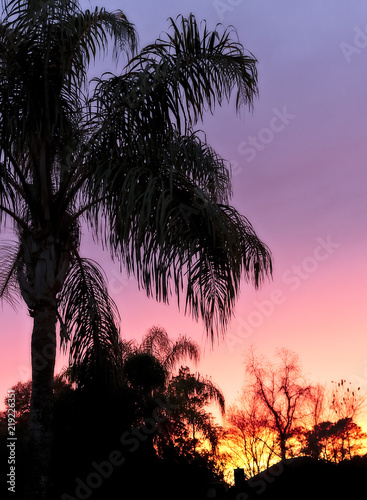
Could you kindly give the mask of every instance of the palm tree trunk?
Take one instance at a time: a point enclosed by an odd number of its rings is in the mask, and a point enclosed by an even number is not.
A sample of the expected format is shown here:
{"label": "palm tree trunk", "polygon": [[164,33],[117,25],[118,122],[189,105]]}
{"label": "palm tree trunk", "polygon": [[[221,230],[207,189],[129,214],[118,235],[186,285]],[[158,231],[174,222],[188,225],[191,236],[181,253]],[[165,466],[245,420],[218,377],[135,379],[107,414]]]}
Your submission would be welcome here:
{"label": "palm tree trunk", "polygon": [[52,456],[53,434],[53,386],[56,349],[56,299],[55,307],[48,305],[34,312],[34,322],[31,346],[32,372],[32,389],[29,432],[30,455],[29,486],[29,499],[45,500],[49,498],[50,491],[50,464]]}
{"label": "palm tree trunk", "polygon": [[41,232],[32,234],[23,234],[22,239],[22,252],[24,265],[20,265],[18,269],[18,280],[22,295],[34,320],[33,326],[31,346],[32,380],[32,390],[30,410],[29,439],[29,446],[28,491],[27,500],[50,500],[50,477],[53,440],[53,388],[56,347],[57,296],[65,279],[68,267],[68,255],[62,251],[52,234],[45,235]]}

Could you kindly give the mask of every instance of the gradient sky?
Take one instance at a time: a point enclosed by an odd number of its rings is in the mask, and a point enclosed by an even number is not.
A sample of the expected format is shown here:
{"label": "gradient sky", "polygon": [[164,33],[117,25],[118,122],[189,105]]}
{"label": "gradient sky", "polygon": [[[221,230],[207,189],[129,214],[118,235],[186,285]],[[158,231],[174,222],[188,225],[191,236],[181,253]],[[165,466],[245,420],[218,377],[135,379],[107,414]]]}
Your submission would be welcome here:
{"label": "gradient sky", "polygon": [[[173,298],[170,306],[158,304],[137,289],[137,284],[93,244],[86,231],[83,247],[84,255],[96,259],[106,270],[112,296],[118,305],[122,320],[121,328],[123,337],[140,339],[151,325],[162,325],[173,338],[185,333],[202,346],[202,360],[197,368],[203,375],[211,376],[223,391],[229,405],[234,401],[243,381],[243,355],[251,345],[270,357],[276,348],[287,347],[300,355],[305,374],[314,382],[327,382],[341,378],[352,380],[367,390],[366,271],[367,233],[366,229],[367,149],[367,3],[362,0],[316,0],[300,1],[252,0],[194,1],[102,0],[91,5],[105,5],[110,10],[121,9],[137,27],[141,46],[151,42],[168,28],[168,17],[193,12],[198,19],[206,19],[212,29],[218,22],[236,27],[241,43],[258,58],[260,96],[252,114],[245,109],[241,116],[235,116],[233,104],[220,109],[203,124],[209,143],[233,165],[233,205],[250,220],[258,234],[271,249],[274,261],[274,279],[257,292],[244,282],[233,320],[229,325],[226,339],[217,341],[212,349],[201,326],[178,311]],[[30,345],[31,321],[23,307],[14,312],[6,303],[0,312],[0,404],[12,384],[30,379]],[[98,69],[104,71],[115,69],[102,61]],[[57,369],[65,365],[65,358],[58,356]]]}

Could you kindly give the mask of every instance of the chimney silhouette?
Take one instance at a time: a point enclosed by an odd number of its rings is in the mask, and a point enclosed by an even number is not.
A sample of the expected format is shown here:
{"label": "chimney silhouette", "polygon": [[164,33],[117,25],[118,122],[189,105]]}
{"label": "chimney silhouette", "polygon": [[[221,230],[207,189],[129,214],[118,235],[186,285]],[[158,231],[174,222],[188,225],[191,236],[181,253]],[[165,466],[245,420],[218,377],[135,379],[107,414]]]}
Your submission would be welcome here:
{"label": "chimney silhouette", "polygon": [[242,487],[245,483],[245,478],[244,469],[242,468],[236,467],[238,468],[234,469],[234,477],[235,487]]}

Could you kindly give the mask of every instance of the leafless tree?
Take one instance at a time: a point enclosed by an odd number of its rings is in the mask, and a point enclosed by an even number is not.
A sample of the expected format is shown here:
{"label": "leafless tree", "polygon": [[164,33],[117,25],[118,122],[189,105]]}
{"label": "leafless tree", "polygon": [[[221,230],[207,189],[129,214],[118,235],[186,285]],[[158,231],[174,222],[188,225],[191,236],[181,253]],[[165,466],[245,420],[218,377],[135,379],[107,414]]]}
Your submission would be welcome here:
{"label": "leafless tree", "polygon": [[275,434],[269,426],[268,417],[266,413],[261,411],[258,406],[257,401],[253,394],[243,392],[241,396],[236,404],[229,408],[227,415],[228,432],[227,433],[227,446],[230,450],[230,455],[232,459],[232,463],[234,467],[243,467],[247,477],[252,477],[270,466],[280,455],[280,448]]}
{"label": "leafless tree", "polygon": [[332,388],[330,398],[330,408],[334,415],[334,418],[341,419],[345,419],[349,418],[355,420],[359,417],[366,404],[366,395],[362,393],[360,387],[355,387],[353,383],[343,379],[339,381],[332,381]]}
{"label": "leafless tree", "polygon": [[307,407],[312,393],[311,386],[304,380],[298,355],[290,350],[284,348],[276,351],[275,357],[278,362],[272,362],[264,357],[256,356],[252,348],[248,355],[246,365],[246,372],[248,376],[248,382],[244,389],[250,392],[256,402],[259,414],[266,416],[267,426],[275,433],[280,449],[281,460],[287,459],[287,443],[292,434],[301,424],[309,413]]}

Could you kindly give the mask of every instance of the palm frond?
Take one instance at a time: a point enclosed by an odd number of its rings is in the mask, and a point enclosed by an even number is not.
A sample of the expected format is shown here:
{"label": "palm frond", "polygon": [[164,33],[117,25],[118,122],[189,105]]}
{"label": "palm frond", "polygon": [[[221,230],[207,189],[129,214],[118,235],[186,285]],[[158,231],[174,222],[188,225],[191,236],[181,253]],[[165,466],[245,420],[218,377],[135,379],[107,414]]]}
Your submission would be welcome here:
{"label": "palm frond", "polygon": [[166,329],[156,326],[152,326],[147,332],[143,338],[139,346],[139,351],[149,354],[155,357],[160,361],[171,351],[171,346],[172,342],[169,338]]}
{"label": "palm frond", "polygon": [[82,107],[87,110],[83,93],[86,84],[87,70],[90,62],[96,59],[98,54],[104,54],[112,42],[114,49],[114,56],[131,51],[135,52],[136,36],[133,25],[129,23],[121,11],[110,13],[103,9],[82,12],[78,1],[71,0],[47,1],[38,0],[14,0],[5,5],[0,32],[0,103],[2,111],[0,125],[0,140],[18,154],[28,146],[33,153],[35,147],[34,134],[50,142],[58,150],[63,150],[68,143],[69,149],[74,143],[73,138],[84,134]]}
{"label": "palm frond", "polygon": [[199,346],[195,342],[188,338],[184,336],[180,336],[175,343],[174,341],[170,351],[164,360],[163,365],[171,372],[175,366],[177,366],[178,362],[187,359],[194,362],[194,363],[198,363],[200,358],[200,351]]}
{"label": "palm frond", "polygon": [[167,331],[163,328],[158,326],[154,326],[147,331],[139,346],[139,351],[142,352],[147,353],[157,358],[168,372],[171,372],[180,360],[187,358],[196,363],[199,361],[200,354],[199,351],[199,346],[193,341],[185,336],[182,335],[175,341],[169,338]]}
{"label": "palm frond", "polygon": [[167,33],[166,39],[158,39],[155,43],[144,48],[139,55],[130,62],[131,66],[134,70],[144,68],[154,75],[156,88],[161,84],[165,86],[172,108],[176,117],[180,112],[189,126],[201,119],[205,110],[213,111],[217,102],[220,106],[224,100],[229,101],[234,90],[236,90],[236,107],[238,111],[245,104],[252,106],[253,100],[258,93],[257,80],[256,60],[251,53],[245,53],[244,47],[237,41],[237,35],[234,28],[224,30],[219,24],[213,32],[207,29],[206,23],[200,28],[194,16],[190,15],[187,19],[179,15],[176,22],[170,17],[172,34]]}
{"label": "palm frond", "polygon": [[[112,189],[116,182],[121,182],[121,171],[123,167],[127,171],[133,168],[153,170],[157,172],[164,169],[167,173],[172,170],[175,174],[190,178],[199,188],[208,192],[211,198],[226,204],[231,194],[231,187],[228,167],[225,161],[206,143],[205,138],[201,138],[198,132],[191,132],[187,135],[181,135],[177,130],[166,101],[167,97],[166,87],[155,89],[152,81],[144,81],[145,71],[138,75],[129,74],[118,77],[112,77],[106,81],[99,81],[93,99],[98,110],[95,120],[101,121],[103,125],[93,137],[90,152],[90,159],[97,167],[92,171],[105,185],[112,184]],[[120,169],[120,175],[116,178],[116,168]]]}
{"label": "palm frond", "polygon": [[215,384],[208,378],[204,378],[198,375],[198,392],[204,394],[209,403],[217,403],[223,416],[225,412],[225,399],[223,394],[219,387]]}
{"label": "palm frond", "polygon": [[13,180],[11,175],[6,167],[5,162],[0,162],[0,226],[2,225],[4,217],[8,213],[14,212],[14,208],[16,207],[16,202],[17,198],[16,193],[13,186]]}
{"label": "palm frond", "polygon": [[60,27],[61,31],[60,35],[62,46],[64,69],[65,73],[72,76],[76,85],[81,81],[84,82],[87,75],[87,69],[90,63],[95,60],[100,55],[105,56],[111,44],[113,45],[113,55],[116,60],[123,53],[129,55],[134,53],[136,49],[137,37],[134,27],[127,19],[125,15],[119,10],[115,12],[109,12],[104,9],[96,7],[94,11],[86,10],[87,11],[74,10]]}
{"label": "palm frond", "polygon": [[[107,222],[103,238],[115,259],[119,257],[149,295],[166,302],[173,293],[180,297],[186,286],[186,310],[196,318],[202,317],[212,338],[215,332],[223,332],[232,313],[241,275],[258,287],[266,275],[271,275],[271,259],[269,250],[257,237],[250,223],[228,204],[231,193],[229,173],[225,162],[190,128],[202,115],[207,106],[212,112],[215,104],[230,98],[232,90],[237,89],[237,108],[244,103],[250,104],[257,91],[256,60],[245,54],[242,45],[232,39],[232,30],[209,32],[205,25],[201,31],[193,17],[181,19],[180,27],[172,21],[173,34],[142,51],[132,62],[126,74],[99,82],[92,100],[95,104],[96,118],[102,124],[93,136],[84,193],[85,200],[102,200],[86,214],[94,230],[98,235],[101,213]],[[186,134],[181,134],[180,121],[184,117]]]}
{"label": "palm frond", "polygon": [[20,304],[21,296],[17,276],[17,268],[20,258],[19,249],[17,243],[4,240],[0,242],[0,255],[1,259],[0,274],[0,300],[5,300],[14,308]]}
{"label": "palm frond", "polygon": [[[199,189],[195,182],[183,175],[179,169],[155,171],[147,167],[143,168],[130,168],[126,174],[123,168],[110,171],[114,177],[109,184],[109,197],[95,214],[94,220],[104,210],[105,218],[110,221],[112,230],[108,232],[109,244],[114,257],[121,258],[129,271],[135,275],[140,286],[145,289],[148,295],[167,303],[174,291],[180,301],[180,295],[186,286],[186,311],[192,314],[195,319],[203,318],[207,329],[213,338],[214,331],[224,331],[233,310],[242,275],[257,287],[267,275],[271,275],[271,259],[269,250],[259,239],[248,220],[240,215],[233,207],[216,203],[206,191]],[[97,188],[104,186],[102,181]]]}
{"label": "palm frond", "polygon": [[[119,328],[117,324],[119,317],[116,305],[109,296],[105,279],[99,267],[91,260],[76,258],[67,277],[59,298],[59,309],[64,329],[70,337],[70,343],[69,361],[75,370],[74,375],[76,380],[83,384],[92,381],[102,382],[117,376],[122,358],[122,348],[119,342]],[[64,335],[61,340],[64,347],[69,339]]]}
{"label": "palm frond", "polygon": [[136,341],[132,339],[131,340],[121,339],[119,341],[119,349],[121,353],[122,360],[124,360],[128,357],[132,355],[137,349]]}
{"label": "palm frond", "polygon": [[77,31],[79,35],[80,44],[77,45],[84,50],[87,62],[90,63],[90,56],[95,58],[98,52],[104,54],[108,49],[109,42],[111,39],[114,47],[114,57],[117,58],[128,49],[132,53],[136,50],[137,36],[133,25],[127,19],[121,10],[113,12],[109,12],[102,8],[97,8],[92,12],[87,10],[74,18],[74,22],[77,27]]}

